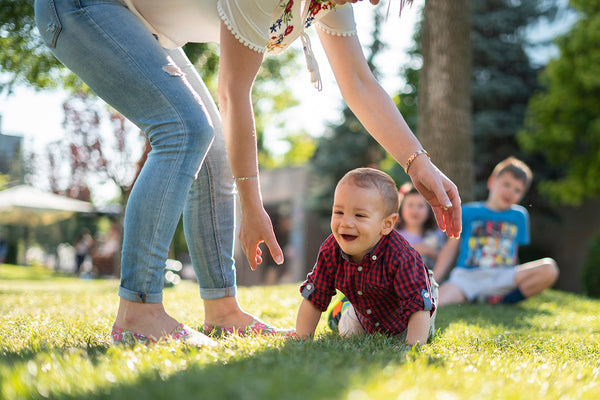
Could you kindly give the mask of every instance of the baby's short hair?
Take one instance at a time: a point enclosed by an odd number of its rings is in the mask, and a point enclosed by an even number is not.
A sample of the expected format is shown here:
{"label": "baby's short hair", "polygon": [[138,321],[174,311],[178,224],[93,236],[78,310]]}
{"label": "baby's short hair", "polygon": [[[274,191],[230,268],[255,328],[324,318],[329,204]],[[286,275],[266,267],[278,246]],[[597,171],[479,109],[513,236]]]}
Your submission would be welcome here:
{"label": "baby's short hair", "polygon": [[530,187],[533,175],[531,169],[522,161],[512,156],[511,156],[497,164],[492,173],[491,177],[497,177],[507,172],[512,174],[515,178],[520,180],[524,182],[527,189]]}
{"label": "baby's short hair", "polygon": [[338,187],[342,183],[348,182],[362,188],[377,189],[381,195],[383,199],[385,210],[385,216],[398,212],[399,202],[399,197],[398,190],[394,181],[387,173],[373,168],[365,168],[357,168],[350,171],[343,176],[338,183]]}

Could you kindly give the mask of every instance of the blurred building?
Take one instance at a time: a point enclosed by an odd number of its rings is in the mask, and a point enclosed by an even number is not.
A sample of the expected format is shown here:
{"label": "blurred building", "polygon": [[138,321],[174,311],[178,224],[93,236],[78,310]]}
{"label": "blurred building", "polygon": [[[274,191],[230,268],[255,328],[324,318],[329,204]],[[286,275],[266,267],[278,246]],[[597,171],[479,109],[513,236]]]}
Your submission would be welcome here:
{"label": "blurred building", "polygon": [[10,172],[12,163],[16,158],[21,157],[21,153],[23,138],[20,136],[16,136],[6,135],[2,133],[2,118],[0,115],[0,174],[7,174]]}

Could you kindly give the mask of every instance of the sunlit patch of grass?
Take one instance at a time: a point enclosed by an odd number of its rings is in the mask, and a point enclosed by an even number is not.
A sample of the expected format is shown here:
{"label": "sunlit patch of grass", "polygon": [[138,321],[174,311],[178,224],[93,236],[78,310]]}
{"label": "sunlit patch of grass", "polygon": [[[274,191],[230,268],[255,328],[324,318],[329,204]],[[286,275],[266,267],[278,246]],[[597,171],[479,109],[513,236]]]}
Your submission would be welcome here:
{"label": "sunlit patch of grass", "polygon": [[[436,335],[428,346],[417,350],[404,347],[396,339],[378,335],[344,340],[327,329],[323,317],[314,342],[300,342],[277,337],[229,336],[219,338],[220,347],[198,349],[175,343],[156,346],[110,347],[110,327],[116,311],[118,280],[85,280],[56,276],[46,271],[18,271],[19,267],[1,266],[0,274],[0,398],[9,400],[35,398],[70,399],[166,399],[189,398],[242,399],[521,399],[598,399],[600,392],[600,322],[597,311],[600,301],[557,291],[549,291],[515,306],[493,306],[473,304],[442,308],[438,315]],[[301,299],[297,285],[239,288],[238,299],[243,308],[265,321],[283,327],[293,327]],[[196,284],[183,282],[178,286],[165,290],[165,306],[177,319],[199,329],[203,321],[203,309]]]}
{"label": "sunlit patch of grass", "polygon": [[27,266],[27,267],[8,264],[0,264],[0,280],[6,281],[7,280],[45,280],[54,276],[55,276],[53,271],[41,265]]}

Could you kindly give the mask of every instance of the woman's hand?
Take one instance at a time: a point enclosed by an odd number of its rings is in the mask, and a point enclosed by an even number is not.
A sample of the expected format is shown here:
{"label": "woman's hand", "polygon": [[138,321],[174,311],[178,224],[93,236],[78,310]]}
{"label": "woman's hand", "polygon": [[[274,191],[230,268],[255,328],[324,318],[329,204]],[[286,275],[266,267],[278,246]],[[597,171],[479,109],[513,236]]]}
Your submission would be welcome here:
{"label": "woman's hand", "polygon": [[264,242],[269,250],[274,261],[279,265],[283,263],[283,253],[276,239],[270,218],[266,211],[262,207],[253,209],[242,209],[242,213],[239,237],[242,248],[246,256],[252,270],[256,270],[258,264],[261,264],[263,260],[262,255],[262,251],[258,245]]}
{"label": "woman's hand", "polygon": [[437,223],[440,229],[445,232],[448,237],[459,239],[462,228],[462,221],[461,200],[456,185],[447,177],[423,154],[414,159],[409,170],[409,174],[415,187],[431,205]]}

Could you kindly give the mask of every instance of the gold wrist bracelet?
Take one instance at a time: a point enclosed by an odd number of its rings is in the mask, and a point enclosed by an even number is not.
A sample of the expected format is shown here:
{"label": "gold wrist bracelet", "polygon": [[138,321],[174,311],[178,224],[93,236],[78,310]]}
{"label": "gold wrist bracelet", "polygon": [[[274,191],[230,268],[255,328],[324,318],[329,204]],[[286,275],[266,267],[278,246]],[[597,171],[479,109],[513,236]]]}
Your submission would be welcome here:
{"label": "gold wrist bracelet", "polygon": [[235,182],[239,182],[248,180],[252,179],[256,179],[259,177],[256,175],[254,176],[250,176],[238,177],[234,177],[234,180]]}
{"label": "gold wrist bracelet", "polygon": [[413,162],[419,155],[424,154],[430,159],[431,159],[430,155],[429,154],[426,150],[422,149],[420,149],[412,154],[408,159],[406,163],[405,172],[408,174],[409,169]]}

